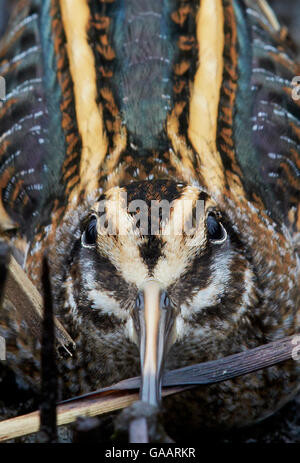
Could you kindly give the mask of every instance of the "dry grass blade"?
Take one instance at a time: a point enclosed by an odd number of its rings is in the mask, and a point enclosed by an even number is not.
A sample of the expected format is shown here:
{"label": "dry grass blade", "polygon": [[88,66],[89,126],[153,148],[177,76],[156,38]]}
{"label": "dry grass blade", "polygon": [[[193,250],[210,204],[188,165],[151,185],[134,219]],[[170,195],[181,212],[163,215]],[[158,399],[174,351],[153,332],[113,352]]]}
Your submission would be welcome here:
{"label": "dry grass blade", "polygon": [[[169,371],[164,374],[162,382],[164,387],[177,386],[193,386],[211,384],[220,382],[260,370],[260,369],[268,367],[290,359],[295,348],[294,340],[295,336],[291,336],[254,348],[216,360],[200,363]],[[126,390],[139,389],[141,382],[140,377],[133,377],[119,382],[111,386],[67,400],[65,404],[86,398],[95,398],[104,391],[119,390]]]}
{"label": "dry grass blade", "polygon": [[[35,336],[41,338],[43,315],[43,300],[41,295],[16,260],[11,256],[7,271],[7,276],[4,288],[4,297],[8,299],[22,316]],[[74,342],[59,321],[55,317],[56,337],[59,346],[63,348],[65,352],[69,352],[69,349],[76,347]]]}
{"label": "dry grass blade", "polygon": [[[104,390],[102,393],[98,392],[97,398],[90,398],[62,404],[57,407],[57,424],[62,425],[74,422],[80,416],[90,417],[122,409],[130,405],[139,399],[139,393],[136,391],[110,391]],[[37,432],[39,428],[40,420],[40,413],[37,411],[29,414],[10,419],[0,422],[0,442]],[[187,388],[175,388],[169,388],[163,391],[163,396],[172,395]]]}
{"label": "dry grass blade", "polygon": [[163,378],[163,385],[168,386],[212,384],[220,382],[260,370],[277,364],[292,358],[293,352],[295,348],[295,336],[290,336],[235,354],[217,360],[200,363],[167,372]]}
{"label": "dry grass blade", "polygon": [[[291,358],[294,345],[294,337],[291,336],[256,348],[220,359],[175,370],[166,373],[163,380],[164,386],[170,386],[162,391],[162,397],[180,392],[200,384],[211,384],[246,374],[278,363]],[[116,384],[98,391],[68,400],[57,407],[57,421],[58,425],[74,422],[80,416],[94,416],[125,408],[140,398],[138,391],[141,379],[137,377],[122,381]],[[39,412],[35,412],[0,422],[0,441],[2,441],[32,433],[37,431],[39,427]]]}

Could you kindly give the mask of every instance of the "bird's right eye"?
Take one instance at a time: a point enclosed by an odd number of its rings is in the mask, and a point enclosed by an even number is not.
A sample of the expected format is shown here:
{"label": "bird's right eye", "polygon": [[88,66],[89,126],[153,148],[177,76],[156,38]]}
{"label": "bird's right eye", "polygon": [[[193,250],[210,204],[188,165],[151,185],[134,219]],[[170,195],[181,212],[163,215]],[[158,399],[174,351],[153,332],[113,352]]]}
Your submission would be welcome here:
{"label": "bird's right eye", "polygon": [[217,219],[213,213],[209,213],[206,224],[207,226],[207,230],[208,236],[211,241],[215,243],[222,243],[226,240],[227,236],[227,233],[223,226]]}
{"label": "bird's right eye", "polygon": [[96,216],[92,216],[89,220],[84,232],[82,236],[82,245],[85,247],[92,247],[96,245],[97,235],[97,220]]}

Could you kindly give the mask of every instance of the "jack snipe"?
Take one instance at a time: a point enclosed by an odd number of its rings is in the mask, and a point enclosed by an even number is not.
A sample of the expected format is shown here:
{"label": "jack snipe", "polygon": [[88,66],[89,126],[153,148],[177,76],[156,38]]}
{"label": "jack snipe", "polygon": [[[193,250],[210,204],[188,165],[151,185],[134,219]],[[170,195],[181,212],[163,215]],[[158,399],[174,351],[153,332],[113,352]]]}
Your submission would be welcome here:
{"label": "jack snipe", "polygon": [[[300,72],[285,34],[266,2],[223,0],[180,1],[142,0],[113,1],[97,0],[17,1],[0,47],[0,72],[7,82],[7,99],[0,109],[1,125],[0,148],[0,221],[3,237],[10,238],[32,281],[40,288],[41,255],[48,249],[56,313],[77,344],[75,358],[61,362],[64,396],[85,391],[140,373],[140,354],[143,377],[142,399],[155,404],[160,400],[161,371],[229,355],[300,331],[299,289],[300,173],[300,101],[293,98],[292,78]],[[226,426],[246,425],[271,414],[299,390],[300,365],[291,361],[241,378],[166,399],[165,406],[172,405],[177,431],[187,425]],[[182,218],[181,199],[192,205],[183,223],[194,217],[197,204],[202,204],[192,233],[173,234],[169,230]],[[172,205],[168,218],[158,212],[156,233],[150,233],[154,201]],[[145,205],[144,225],[140,218],[141,204]],[[115,232],[107,228],[103,214]],[[116,202],[122,205],[114,215]]]}

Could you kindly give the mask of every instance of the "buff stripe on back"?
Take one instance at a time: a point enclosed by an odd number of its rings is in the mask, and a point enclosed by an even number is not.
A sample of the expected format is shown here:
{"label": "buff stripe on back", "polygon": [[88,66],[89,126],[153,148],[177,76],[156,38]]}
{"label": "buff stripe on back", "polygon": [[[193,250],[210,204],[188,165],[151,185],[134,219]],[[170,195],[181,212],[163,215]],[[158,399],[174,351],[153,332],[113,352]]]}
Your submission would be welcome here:
{"label": "buff stripe on back", "polygon": [[210,191],[218,191],[222,190],[225,182],[221,158],[216,146],[217,119],[219,107],[220,91],[222,83],[223,67],[224,25],[223,8],[221,0],[202,0],[200,6],[197,17],[197,39],[199,50],[199,65],[194,79],[190,102],[190,117],[188,130],[189,138],[200,159],[200,167],[204,178]]}
{"label": "buff stripe on back", "polygon": [[[67,48],[74,88],[76,114],[79,131],[82,139],[82,149],[80,165],[80,181],[78,188],[85,191],[85,195],[92,193],[98,188],[97,175],[107,151],[107,140],[104,131],[102,110],[97,104],[96,72],[93,52],[88,42],[87,35],[90,13],[87,0],[60,0],[61,10],[67,42]],[[77,188],[71,193],[78,191]]]}

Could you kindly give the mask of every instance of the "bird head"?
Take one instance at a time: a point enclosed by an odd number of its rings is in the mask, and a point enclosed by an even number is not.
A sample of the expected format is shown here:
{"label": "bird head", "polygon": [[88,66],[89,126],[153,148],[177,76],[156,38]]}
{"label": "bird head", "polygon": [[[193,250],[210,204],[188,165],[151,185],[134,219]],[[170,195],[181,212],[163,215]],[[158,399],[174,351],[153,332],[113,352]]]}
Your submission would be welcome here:
{"label": "bird head", "polygon": [[127,338],[139,347],[142,380],[141,400],[157,405],[160,401],[162,372],[168,353],[173,345],[187,338],[195,338],[198,344],[207,336],[229,334],[225,327],[236,323],[250,304],[250,298],[252,273],[232,226],[214,200],[204,191],[197,187],[171,181],[134,182],[123,187],[110,188],[80,219],[80,224],[75,233],[75,242],[71,250],[71,273],[78,284],[73,286],[71,301],[73,316],[90,320],[97,336],[103,336],[101,322],[104,316],[111,317],[112,326],[121,326]]}

